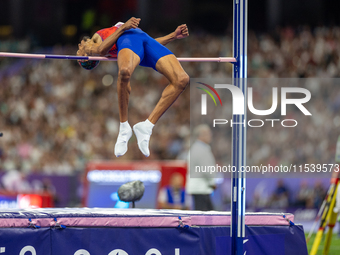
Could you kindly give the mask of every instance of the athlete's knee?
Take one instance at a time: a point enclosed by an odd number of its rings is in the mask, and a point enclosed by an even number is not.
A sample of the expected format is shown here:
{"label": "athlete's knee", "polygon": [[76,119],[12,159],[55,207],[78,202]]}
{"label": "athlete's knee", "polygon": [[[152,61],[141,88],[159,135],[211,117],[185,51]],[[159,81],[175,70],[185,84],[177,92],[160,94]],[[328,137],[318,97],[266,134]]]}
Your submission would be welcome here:
{"label": "athlete's knee", "polygon": [[182,90],[186,90],[185,89],[188,85],[190,81],[190,77],[184,72],[182,73],[178,76],[175,86],[176,85],[178,89]]}
{"label": "athlete's knee", "polygon": [[132,72],[130,68],[128,67],[123,67],[119,69],[119,71],[118,75],[120,79],[124,81],[128,81],[130,78],[132,74]]}

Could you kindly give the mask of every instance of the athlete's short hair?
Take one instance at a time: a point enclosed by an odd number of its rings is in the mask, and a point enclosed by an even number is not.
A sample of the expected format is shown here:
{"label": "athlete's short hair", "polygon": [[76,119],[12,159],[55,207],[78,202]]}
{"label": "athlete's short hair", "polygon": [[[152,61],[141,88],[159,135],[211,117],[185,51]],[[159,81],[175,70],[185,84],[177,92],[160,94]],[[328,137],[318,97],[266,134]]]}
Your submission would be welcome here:
{"label": "athlete's short hair", "polygon": [[100,61],[98,60],[86,60],[84,61],[78,60],[79,65],[83,68],[87,70],[92,70],[96,67],[97,67]]}

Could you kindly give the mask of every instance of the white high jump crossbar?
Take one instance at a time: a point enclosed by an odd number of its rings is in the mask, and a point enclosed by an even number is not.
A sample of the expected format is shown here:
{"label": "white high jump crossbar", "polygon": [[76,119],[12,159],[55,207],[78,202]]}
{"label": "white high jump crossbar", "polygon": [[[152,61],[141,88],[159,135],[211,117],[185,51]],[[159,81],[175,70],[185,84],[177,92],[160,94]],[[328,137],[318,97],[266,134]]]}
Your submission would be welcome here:
{"label": "white high jump crossbar", "polygon": [[[20,58],[39,59],[59,59],[80,60],[89,60],[110,61],[117,61],[117,59],[115,58],[104,57],[90,56],[86,56],[64,55],[56,55],[48,54],[50,55],[42,54],[36,54],[18,53],[4,52],[0,52],[0,57]],[[222,57],[200,58],[191,58],[184,57],[180,58],[176,58],[181,62],[218,62],[235,63],[236,59],[232,57]]]}

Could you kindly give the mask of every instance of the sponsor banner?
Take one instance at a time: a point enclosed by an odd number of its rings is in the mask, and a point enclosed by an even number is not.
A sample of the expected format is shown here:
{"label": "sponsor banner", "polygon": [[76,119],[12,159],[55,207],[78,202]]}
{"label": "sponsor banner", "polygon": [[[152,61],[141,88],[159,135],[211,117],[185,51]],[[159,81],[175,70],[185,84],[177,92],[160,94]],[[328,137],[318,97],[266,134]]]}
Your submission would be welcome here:
{"label": "sponsor banner", "polygon": [[198,229],[191,229],[155,228],[70,228],[62,230],[53,230],[52,235],[53,241],[52,248],[53,252],[52,255],[68,254],[83,255],[94,255],[98,254],[107,255],[156,255],[167,254],[171,255],[190,254],[202,254],[200,251],[200,234]]}
{"label": "sponsor banner", "polygon": [[[47,229],[43,228],[39,229],[29,228],[4,228],[0,229],[0,254],[21,255],[100,255],[208,255],[215,255],[230,254],[231,242],[229,227],[208,227],[186,228],[69,228],[63,229],[59,228]],[[244,244],[244,249],[243,253],[249,255],[268,254],[291,255],[307,255],[307,250],[303,230],[301,226],[295,225],[293,226],[262,226],[246,227],[246,237],[242,240]]]}

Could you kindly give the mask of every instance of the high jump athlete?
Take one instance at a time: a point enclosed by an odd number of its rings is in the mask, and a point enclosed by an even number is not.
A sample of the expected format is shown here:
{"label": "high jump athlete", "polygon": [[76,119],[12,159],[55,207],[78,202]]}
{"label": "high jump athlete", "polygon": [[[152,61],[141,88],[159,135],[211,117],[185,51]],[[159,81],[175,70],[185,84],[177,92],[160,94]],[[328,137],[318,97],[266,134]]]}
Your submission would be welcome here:
{"label": "high jump athlete", "polygon": [[[183,69],[181,65],[173,53],[163,46],[176,39],[186,38],[189,34],[188,29],[185,24],[178,26],[175,31],[163,37],[154,39],[138,28],[140,19],[132,17],[125,23],[118,22],[115,26],[97,31],[92,37],[83,38],[78,47],[77,55],[86,56],[98,56],[117,57],[118,69],[118,76],[117,87],[120,122],[119,134],[115,146],[115,154],[118,158],[127,152],[127,145],[129,140],[132,135],[132,130],[128,122],[128,103],[131,90],[130,82],[130,78],[137,65],[151,67],[166,77],[169,81],[169,85],[165,88],[159,101],[147,119],[134,125],[133,130],[136,136],[139,149],[147,158],[150,154],[149,147],[149,142],[153,127],[166,110],[170,107],[184,90],[189,83],[189,77]],[[100,61],[79,61],[79,64],[86,69],[93,69]]]}

